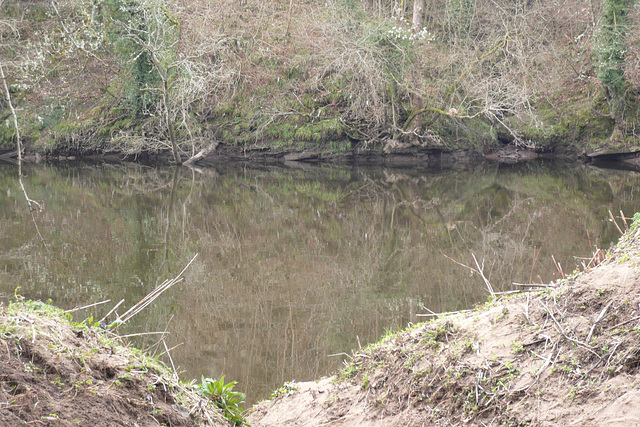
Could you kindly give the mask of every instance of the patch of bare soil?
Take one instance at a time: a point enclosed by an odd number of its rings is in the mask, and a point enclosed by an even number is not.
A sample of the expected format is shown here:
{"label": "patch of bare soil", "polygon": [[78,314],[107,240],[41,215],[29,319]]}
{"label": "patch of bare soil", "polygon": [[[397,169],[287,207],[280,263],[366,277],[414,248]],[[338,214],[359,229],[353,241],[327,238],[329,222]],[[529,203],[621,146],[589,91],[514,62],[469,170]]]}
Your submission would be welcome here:
{"label": "patch of bare soil", "polygon": [[115,335],[81,325],[72,325],[62,311],[40,302],[25,302],[0,306],[0,426],[28,425],[141,426],[191,426],[200,425],[229,426],[219,410],[189,387],[179,383],[166,367],[143,353],[127,346]]}
{"label": "patch of bare soil", "polygon": [[552,287],[490,302],[474,310],[453,315],[442,316],[430,322],[417,325],[354,354],[340,375],[316,382],[303,383],[279,397],[256,405],[247,420],[254,426],[431,426],[444,425],[631,426],[640,424],[640,284],[640,230],[636,222],[600,265]]}

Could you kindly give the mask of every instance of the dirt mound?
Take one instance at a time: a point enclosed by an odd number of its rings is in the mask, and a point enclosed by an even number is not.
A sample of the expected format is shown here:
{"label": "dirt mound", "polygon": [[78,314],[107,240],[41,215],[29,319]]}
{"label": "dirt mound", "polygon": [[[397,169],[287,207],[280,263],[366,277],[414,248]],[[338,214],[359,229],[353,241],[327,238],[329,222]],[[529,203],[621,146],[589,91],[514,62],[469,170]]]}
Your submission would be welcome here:
{"label": "dirt mound", "polygon": [[162,425],[177,426],[211,425],[224,426],[230,425],[210,401],[201,398],[192,388],[179,383],[166,367],[139,351],[127,346],[115,335],[79,324],[71,324],[67,315],[60,310],[41,302],[24,302],[0,306],[0,425],[9,426],[28,424],[51,425],[154,426]]}
{"label": "dirt mound", "polygon": [[379,426],[460,425],[599,425],[622,426],[639,425],[640,413],[638,384],[640,380],[640,233],[637,222],[599,266],[555,286],[494,301],[469,312],[446,316],[410,328],[355,353],[340,375],[312,383],[301,383],[275,399],[258,404],[248,419],[253,426]]}

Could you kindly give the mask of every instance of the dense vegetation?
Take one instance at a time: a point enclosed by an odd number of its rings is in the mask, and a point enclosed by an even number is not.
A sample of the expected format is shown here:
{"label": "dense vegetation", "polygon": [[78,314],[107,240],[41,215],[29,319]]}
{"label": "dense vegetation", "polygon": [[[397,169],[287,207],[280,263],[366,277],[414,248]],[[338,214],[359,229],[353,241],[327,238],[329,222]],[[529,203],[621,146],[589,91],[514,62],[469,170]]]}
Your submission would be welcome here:
{"label": "dense vegetation", "polygon": [[[640,31],[635,0],[381,0],[76,0],[38,1],[0,0],[0,63],[27,149],[50,156],[112,151],[131,154],[166,151],[183,160],[220,142],[246,149],[254,146],[289,150],[310,149],[338,152],[355,148],[390,149],[417,146],[436,149],[486,149],[506,142],[546,152],[581,152],[610,146],[625,147],[638,144],[635,129],[640,120],[636,99],[640,91]],[[0,108],[0,149],[15,148],[15,126],[6,93]]]}

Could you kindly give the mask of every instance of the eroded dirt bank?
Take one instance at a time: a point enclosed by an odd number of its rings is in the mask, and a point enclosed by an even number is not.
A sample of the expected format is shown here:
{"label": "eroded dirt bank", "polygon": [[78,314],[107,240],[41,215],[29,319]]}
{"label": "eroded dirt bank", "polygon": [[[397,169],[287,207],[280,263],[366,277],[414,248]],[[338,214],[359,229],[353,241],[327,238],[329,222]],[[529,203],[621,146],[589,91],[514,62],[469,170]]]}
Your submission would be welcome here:
{"label": "eroded dirt bank", "polygon": [[198,394],[192,386],[179,383],[176,377],[163,365],[138,350],[125,345],[119,337],[111,333],[81,324],[71,324],[63,311],[41,302],[23,302],[0,306],[0,426],[30,425],[133,426],[227,426],[231,425],[211,401]]}
{"label": "eroded dirt bank", "polygon": [[392,426],[469,425],[534,425],[625,426],[638,425],[640,413],[638,384],[640,380],[640,231],[636,222],[602,263],[575,278],[565,280],[555,287],[501,299],[464,313],[441,317],[431,322],[417,325],[367,348],[354,352],[352,359],[339,375],[314,382],[286,385],[279,392],[280,397],[258,404],[248,419],[252,426]]}

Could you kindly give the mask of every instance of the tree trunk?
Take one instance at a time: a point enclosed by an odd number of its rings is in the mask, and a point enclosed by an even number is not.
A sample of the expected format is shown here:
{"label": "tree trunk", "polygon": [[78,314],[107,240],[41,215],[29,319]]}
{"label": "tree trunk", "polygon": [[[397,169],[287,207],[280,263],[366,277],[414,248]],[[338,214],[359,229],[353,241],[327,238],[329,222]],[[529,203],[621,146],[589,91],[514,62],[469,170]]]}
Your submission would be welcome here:
{"label": "tree trunk", "polygon": [[178,150],[177,143],[175,139],[175,134],[172,120],[170,116],[168,77],[167,75],[163,74],[159,68],[156,63],[163,85],[163,96],[165,119],[174,158],[177,165],[182,165],[182,160]]}
{"label": "tree trunk", "polygon": [[[416,115],[413,121],[411,131],[412,129],[412,133],[410,137],[410,142],[414,145],[420,145],[420,139],[419,135],[423,134],[422,133],[423,119],[423,114],[421,113]],[[414,107],[414,111],[419,111],[423,109],[424,105],[422,98],[416,93],[413,100]]]}
{"label": "tree trunk", "polygon": [[[22,157],[22,145],[19,126],[16,112],[14,108],[12,103],[10,91],[8,85],[6,81],[6,77],[4,73],[3,65],[0,61],[0,80],[2,80],[3,88],[3,93],[5,97],[8,107],[9,107],[14,124],[16,141],[16,145],[19,164],[21,169]],[[21,170],[20,175],[21,177]]]}
{"label": "tree trunk", "polygon": [[414,0],[413,9],[412,29],[414,33],[420,32],[423,27],[423,20],[425,0]]}

